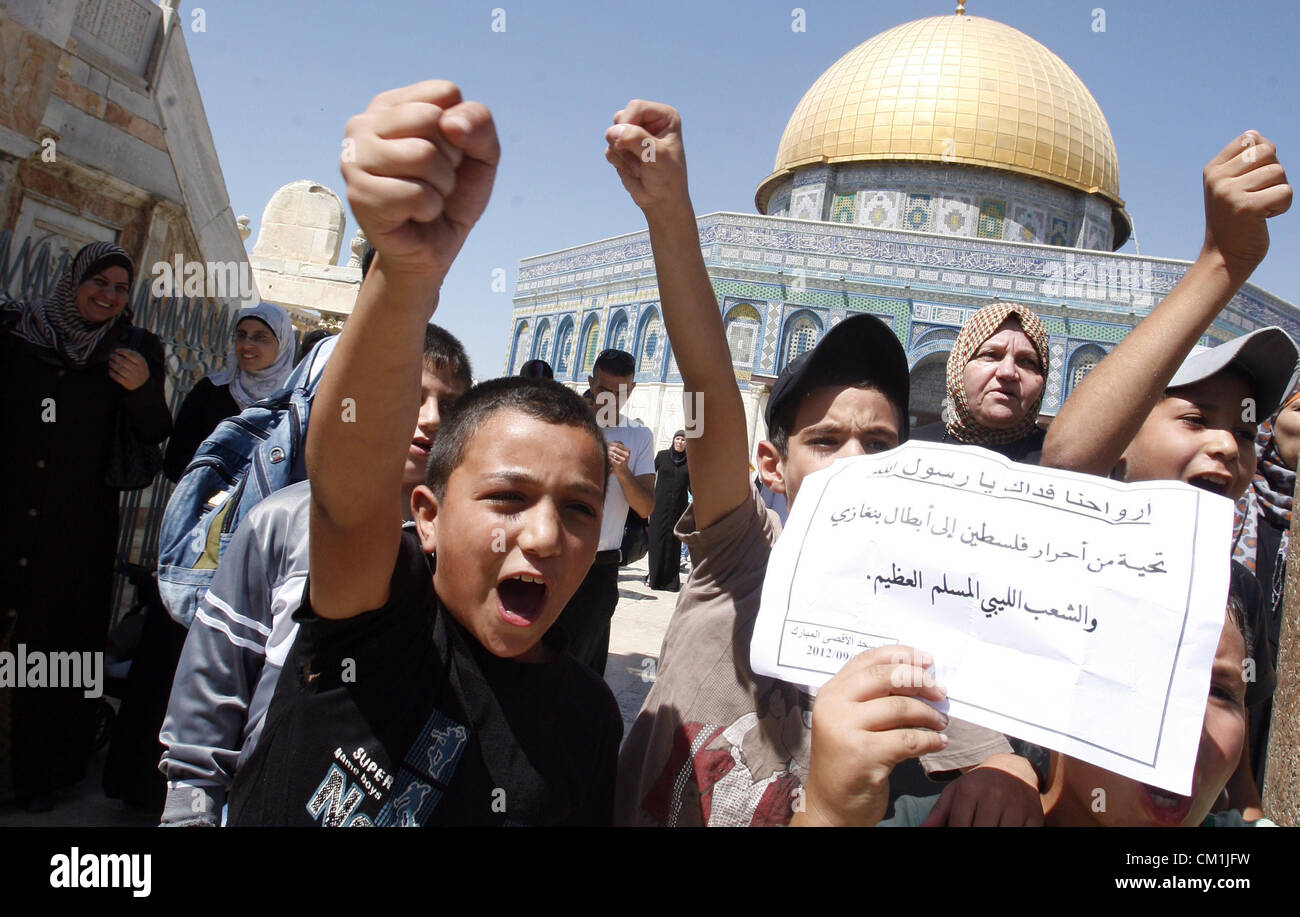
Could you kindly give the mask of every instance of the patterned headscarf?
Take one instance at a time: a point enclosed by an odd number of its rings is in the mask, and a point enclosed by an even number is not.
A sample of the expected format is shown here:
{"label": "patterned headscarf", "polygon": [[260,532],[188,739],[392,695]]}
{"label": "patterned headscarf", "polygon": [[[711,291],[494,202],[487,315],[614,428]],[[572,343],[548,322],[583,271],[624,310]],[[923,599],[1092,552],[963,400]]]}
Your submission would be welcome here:
{"label": "patterned headscarf", "polygon": [[977,350],[1008,317],[1015,317],[1036,350],[1042,374],[1045,381],[1049,372],[1048,334],[1041,320],[1034,312],[1016,304],[997,302],[982,308],[963,325],[948,359],[946,378],[947,393],[952,404],[951,414],[946,424],[947,433],[960,442],[981,445],[997,445],[1019,440],[1034,430],[1042,399],[1041,395],[1017,426],[1005,430],[993,430],[983,426],[975,419],[967,402],[963,376],[965,367]]}
{"label": "patterned headscarf", "polygon": [[270,328],[277,341],[278,349],[276,359],[265,369],[251,372],[243,370],[240,366],[233,337],[228,350],[226,367],[210,377],[214,385],[229,385],[230,394],[241,410],[277,392],[292,372],[296,350],[292,323],[287,311],[272,303],[262,302],[254,306],[241,309],[235,323],[235,328],[243,319],[255,318]]}
{"label": "patterned headscarf", "polygon": [[79,368],[85,365],[101,340],[117,322],[130,323],[132,315],[129,306],[114,319],[97,323],[87,322],[76,308],[76,300],[80,285],[100,270],[115,266],[124,268],[128,273],[128,286],[134,278],[134,265],[125,250],[111,242],[96,242],[81,248],[61,275],[51,295],[44,300],[27,302],[13,301],[4,303],[3,310],[16,313],[10,332],[52,355],[64,364]]}
{"label": "patterned headscarf", "polygon": [[1279,414],[1300,395],[1299,386],[1291,391],[1276,415],[1260,425],[1255,442],[1257,470],[1249,488],[1236,503],[1234,517],[1234,535],[1232,555],[1253,572],[1257,571],[1258,521],[1261,515],[1282,531],[1271,587],[1271,608],[1275,611],[1280,608],[1282,585],[1285,572],[1291,509],[1297,471],[1288,468],[1282,460],[1276,444],[1274,429]]}

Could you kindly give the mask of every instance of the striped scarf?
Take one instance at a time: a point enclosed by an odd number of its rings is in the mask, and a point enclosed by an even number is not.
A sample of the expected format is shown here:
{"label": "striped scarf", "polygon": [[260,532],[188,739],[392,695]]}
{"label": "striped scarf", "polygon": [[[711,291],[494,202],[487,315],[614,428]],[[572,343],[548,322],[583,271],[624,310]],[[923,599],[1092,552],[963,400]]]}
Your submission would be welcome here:
{"label": "striped scarf", "polygon": [[[1281,607],[1292,503],[1297,473],[1285,465],[1281,458],[1275,441],[1274,428],[1277,418],[1276,414],[1260,426],[1256,439],[1257,471],[1247,491],[1236,503],[1234,515],[1234,534],[1232,556],[1253,572],[1257,571],[1259,517],[1263,517],[1282,531],[1271,583],[1260,585],[1270,587],[1271,611],[1277,613]],[[1300,396],[1300,390],[1292,390],[1279,412]]]}
{"label": "striped scarf", "polygon": [[947,362],[946,387],[952,407],[946,426],[948,435],[963,443],[982,445],[999,445],[1019,440],[1034,431],[1042,399],[1041,395],[1019,424],[1007,430],[995,430],[982,426],[974,417],[967,401],[964,380],[965,367],[977,350],[1008,317],[1015,317],[1037,352],[1042,376],[1046,381],[1049,369],[1048,334],[1041,320],[1034,312],[1016,304],[997,302],[980,309],[962,327]]}
{"label": "striped scarf", "polygon": [[10,332],[56,358],[65,365],[80,368],[86,364],[100,342],[113,326],[120,322],[130,323],[132,314],[129,307],[113,320],[93,324],[84,321],[76,306],[78,288],[86,279],[90,268],[106,257],[120,257],[130,266],[131,260],[124,249],[111,242],[96,242],[82,248],[62,274],[50,296],[40,301],[7,301],[2,306]]}

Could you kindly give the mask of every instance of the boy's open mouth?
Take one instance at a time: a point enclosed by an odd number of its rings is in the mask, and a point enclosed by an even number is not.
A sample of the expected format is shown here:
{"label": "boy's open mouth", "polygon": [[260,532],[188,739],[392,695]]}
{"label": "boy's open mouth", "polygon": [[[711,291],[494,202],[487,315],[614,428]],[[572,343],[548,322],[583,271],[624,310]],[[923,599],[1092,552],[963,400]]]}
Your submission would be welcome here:
{"label": "boy's open mouth", "polygon": [[501,616],[507,623],[523,627],[531,625],[540,615],[545,606],[549,589],[541,577],[523,574],[507,578],[498,583],[497,591]]}
{"label": "boy's open mouth", "polygon": [[1196,487],[1221,496],[1227,496],[1231,482],[1230,478],[1216,474],[1202,474],[1191,478],[1188,483]]}
{"label": "boy's open mouth", "polygon": [[1144,804],[1150,814],[1161,824],[1175,825],[1180,824],[1187,816],[1193,804],[1194,798],[1168,792],[1149,785],[1143,784],[1141,788]]}

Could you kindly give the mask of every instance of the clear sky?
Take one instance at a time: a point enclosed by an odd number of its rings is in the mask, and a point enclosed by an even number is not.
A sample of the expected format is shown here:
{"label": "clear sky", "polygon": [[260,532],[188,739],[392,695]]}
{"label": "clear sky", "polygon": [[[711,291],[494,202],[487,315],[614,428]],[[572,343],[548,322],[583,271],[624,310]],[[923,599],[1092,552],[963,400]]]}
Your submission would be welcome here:
{"label": "clear sky", "polygon": [[[754,188],[771,170],[781,133],[798,100],[819,75],[850,49],[886,29],[912,19],[953,13],[953,0],[792,0],[608,2],[589,0],[348,0],[183,0],[185,35],[235,213],[251,217],[255,243],[262,211],[275,189],[295,179],[310,178],[346,195],[337,165],[345,122],[380,91],[429,78],[449,78],[492,109],[504,149],[492,201],[449,276],[435,320],[464,340],[479,379],[501,373],[506,358],[514,283],[519,259],[644,228],[644,222],[603,157],[603,130],[629,98],[666,101],[682,111],[693,201],[698,214],[723,210],[754,213]],[[1235,134],[1253,127],[1275,142],[1294,182],[1300,174],[1300,122],[1295,115],[1300,74],[1300,7],[1292,0],[1222,3],[1209,0],[970,0],[967,11],[1017,27],[1055,52],[1083,79],[1108,119],[1119,152],[1120,188],[1144,255],[1194,259],[1204,233],[1200,170]],[[1300,209],[1272,220],[1272,250],[1252,281],[1292,303],[1300,303]],[[492,292],[492,271],[506,270],[507,291]],[[341,254],[345,263],[356,226],[349,216]],[[795,6],[804,10],[806,32],[792,30]],[[492,31],[496,9],[504,10],[505,31]],[[1105,10],[1105,32],[1094,31],[1097,9]],[[202,6],[206,31],[191,31]]]}

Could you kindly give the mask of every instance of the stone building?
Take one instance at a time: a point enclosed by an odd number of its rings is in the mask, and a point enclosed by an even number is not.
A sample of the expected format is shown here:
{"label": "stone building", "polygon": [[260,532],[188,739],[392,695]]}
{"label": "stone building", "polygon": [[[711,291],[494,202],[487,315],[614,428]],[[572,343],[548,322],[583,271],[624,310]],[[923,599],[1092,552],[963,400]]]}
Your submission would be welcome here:
{"label": "stone building", "polygon": [[[1105,116],[1078,76],[1052,51],[1013,27],[962,13],[921,19],[887,30],[848,52],[819,78],[798,103],[777,146],[774,168],[756,187],[757,215],[715,213],[698,217],[699,236],[748,412],[751,451],[765,433],[762,416],[771,385],[782,368],[846,315],[868,311],[889,323],[905,348],[912,371],[911,413],[916,424],[938,418],[947,356],[966,317],[995,299],[1022,302],[1040,314],[1050,334],[1050,360],[1043,413],[1053,415],[1080,380],[1176,284],[1189,262],[1115,253],[1133,231],[1120,194],[1117,154]],[[505,370],[512,373],[528,358],[548,359],[561,380],[581,389],[600,349],[620,346],[636,355],[638,384],[628,411],[655,430],[659,448],[684,425],[681,381],[660,318],[655,271],[647,233],[642,231],[521,260]],[[1202,343],[1210,344],[1274,323],[1300,335],[1300,316],[1292,305],[1248,283],[1216,321]]]}
{"label": "stone building", "polygon": [[225,268],[242,281],[212,299],[257,299],[228,195],[183,36],[190,17],[181,14],[172,0],[6,0],[0,7],[0,229],[11,229],[16,245],[29,238],[34,245],[49,242],[55,256],[96,240],[116,241],[134,257],[143,280],[156,264],[197,263]]}
{"label": "stone building", "polygon": [[365,238],[358,232],[351,242],[351,258],[347,264],[337,264],[346,217],[343,203],[335,193],[321,183],[303,179],[286,184],[273,194],[263,213],[258,238],[249,257],[258,286],[265,298],[290,310],[295,325],[303,329],[322,327],[335,331],[340,329],[347,314],[351,313],[361,281],[360,257]]}

